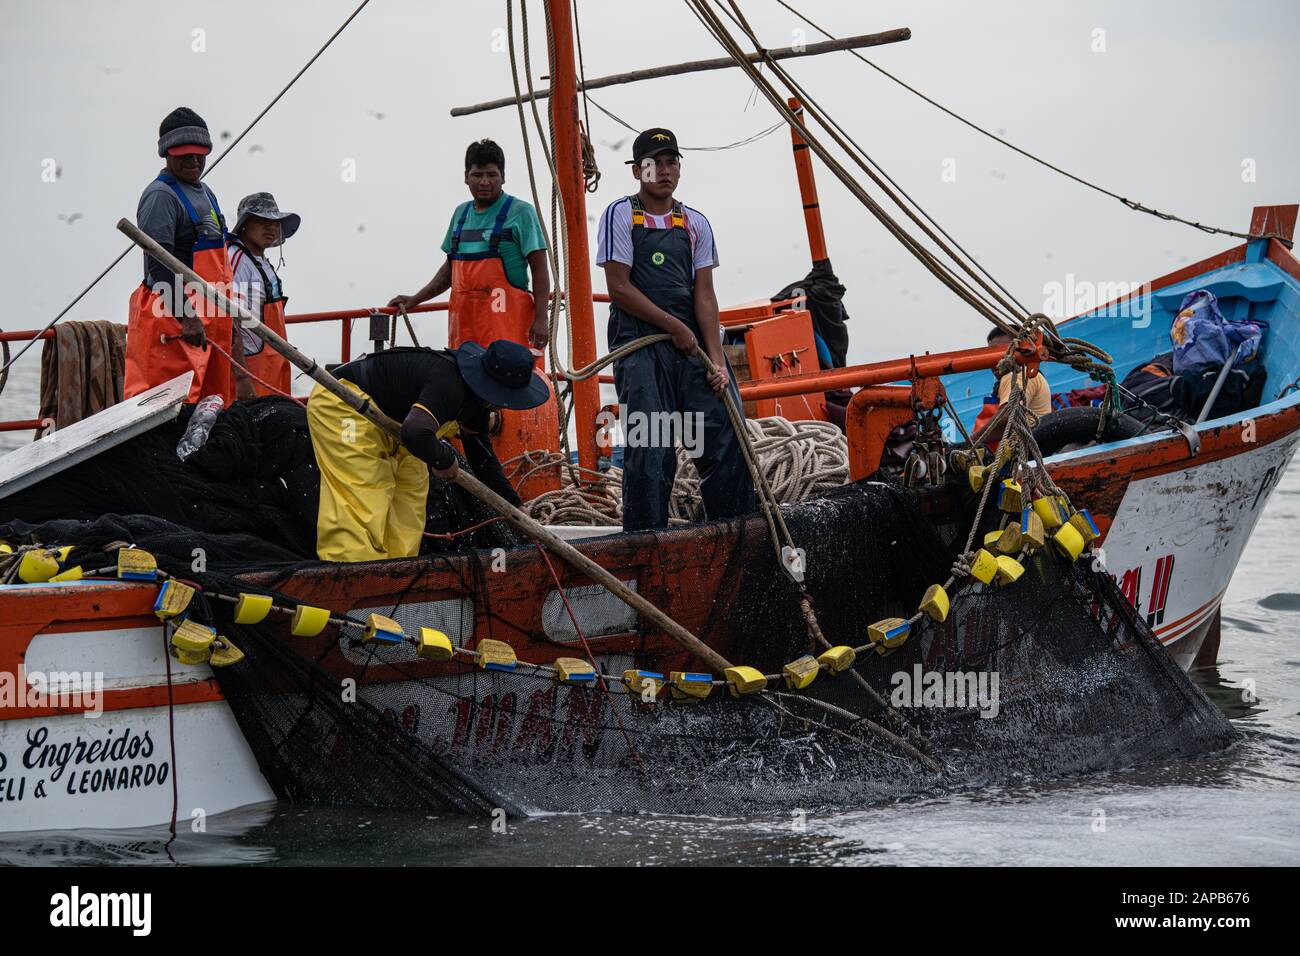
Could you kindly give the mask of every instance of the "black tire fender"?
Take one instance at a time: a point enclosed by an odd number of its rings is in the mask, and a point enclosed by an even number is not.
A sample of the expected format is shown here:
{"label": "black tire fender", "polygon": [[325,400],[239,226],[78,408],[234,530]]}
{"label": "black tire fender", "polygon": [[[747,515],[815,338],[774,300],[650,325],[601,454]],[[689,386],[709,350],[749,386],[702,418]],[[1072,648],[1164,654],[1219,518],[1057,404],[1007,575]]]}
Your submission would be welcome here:
{"label": "black tire fender", "polygon": [[[1034,437],[1044,457],[1051,456],[1072,445],[1085,446],[1097,441],[1102,412],[1099,407],[1081,406],[1058,410],[1043,416],[1033,430]],[[1134,437],[1144,429],[1143,424],[1133,417],[1122,413],[1111,417],[1108,427],[1101,439],[1102,443]]]}

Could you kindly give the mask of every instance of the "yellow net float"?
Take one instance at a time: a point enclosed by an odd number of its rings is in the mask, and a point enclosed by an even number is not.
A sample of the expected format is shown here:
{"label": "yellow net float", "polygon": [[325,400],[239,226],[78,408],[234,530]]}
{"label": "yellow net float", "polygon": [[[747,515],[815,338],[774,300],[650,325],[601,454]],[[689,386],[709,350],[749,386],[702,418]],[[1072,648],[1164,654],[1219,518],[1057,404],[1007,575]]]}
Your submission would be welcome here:
{"label": "yellow net float", "polygon": [[271,596],[245,593],[240,593],[236,605],[234,615],[234,623],[242,625],[252,625],[260,623],[267,617],[274,605]]}
{"label": "yellow net float", "polygon": [[328,609],[306,605],[298,605],[295,609],[291,623],[291,635],[305,637],[313,637],[319,635],[329,623],[330,613]]}
{"label": "yellow net float", "polygon": [[767,678],[762,672],[752,667],[743,665],[725,668],[724,677],[727,681],[729,693],[734,697],[755,693],[766,688],[767,684]]}
{"label": "yellow net float", "polygon": [[195,594],[195,588],[175,579],[169,579],[161,585],[153,606],[153,611],[161,621],[180,616],[186,612]]}
{"label": "yellow net float", "polygon": [[1082,553],[1085,547],[1084,538],[1072,524],[1063,524],[1052,537],[1053,543],[1060,553],[1071,561],[1076,561]]}
{"label": "yellow net float", "polygon": [[939,584],[935,584],[926,589],[919,609],[933,620],[940,623],[946,620],[950,610],[950,600],[943,586]]}
{"label": "yellow net float", "polygon": [[910,624],[904,619],[895,617],[881,620],[868,626],[868,634],[869,640],[877,645],[892,649],[901,646],[906,642],[910,633]]}
{"label": "yellow net float", "polygon": [[516,654],[512,646],[504,642],[490,639],[485,639],[478,642],[476,649],[480,668],[487,670],[511,672],[515,670],[517,666]]}
{"label": "yellow net float", "polygon": [[1088,509],[1078,509],[1070,518],[1068,523],[1079,532],[1084,541],[1085,545],[1089,545],[1100,536],[1100,532]]}
{"label": "yellow net float", "polygon": [[991,531],[986,533],[983,539],[983,544],[985,548],[997,547],[1003,533],[1001,529]]}
{"label": "yellow net float", "polygon": [[450,661],[454,655],[454,648],[448,635],[437,629],[421,626],[418,631],[416,652],[418,657],[425,660],[440,661]]}
{"label": "yellow net float", "polygon": [[820,665],[817,658],[810,655],[806,655],[784,665],[782,671],[785,684],[790,690],[801,690],[811,685],[820,672]]}
{"label": "yellow net float", "polygon": [[1023,542],[1019,521],[1014,521],[1006,526],[1000,533],[994,545],[998,553],[1006,555],[1015,555],[1021,551]]}
{"label": "yellow net float", "polygon": [[1060,504],[1054,497],[1041,497],[1034,500],[1031,506],[1033,510],[1040,518],[1045,529],[1051,532],[1065,523],[1066,517]]}
{"label": "yellow net float", "polygon": [[669,681],[670,692],[673,699],[683,701],[692,701],[706,699],[712,691],[712,675],[705,673],[683,672],[670,672]]}
{"label": "yellow net float", "polygon": [[211,646],[217,635],[215,629],[192,620],[183,620],[174,630],[170,640],[171,646],[177,649],[191,654],[206,653],[210,650]]}
{"label": "yellow net float", "polygon": [[581,659],[569,657],[562,657],[557,659],[552,663],[555,670],[554,680],[558,683],[580,686],[591,686],[596,683],[597,675],[594,667],[587,661]]}
{"label": "yellow net float", "polygon": [[999,585],[1007,585],[1015,582],[1024,574],[1025,568],[1013,557],[1006,555],[1001,555],[996,558],[997,563],[996,580]]}
{"label": "yellow net float", "polygon": [[852,647],[845,645],[836,645],[822,652],[817,658],[818,664],[832,674],[840,673],[853,665],[856,655]]}
{"label": "yellow net float", "polygon": [[1044,524],[1040,516],[1032,508],[1026,508],[1022,510],[1019,529],[1022,549],[1033,552],[1042,548],[1046,541],[1046,532]]}
{"label": "yellow net float", "polygon": [[982,490],[987,477],[988,470],[988,466],[982,465],[971,465],[967,472],[967,477],[969,485],[972,491],[977,493]]}
{"label": "yellow net float", "polygon": [[983,583],[988,584],[994,579],[997,571],[997,561],[995,556],[986,549],[980,548],[970,562],[971,576]]}
{"label": "yellow net float", "polygon": [[211,656],[211,650],[207,649],[200,651],[189,651],[179,648],[173,648],[173,655],[176,660],[185,665],[195,666],[209,663]]}
{"label": "yellow net float", "polygon": [[32,550],[24,553],[20,559],[18,575],[23,582],[30,583],[45,583],[60,572],[59,564],[55,553],[48,550]]}
{"label": "yellow net float", "polygon": [[661,673],[635,669],[628,669],[623,672],[623,681],[631,693],[643,699],[657,697],[661,692],[665,684],[665,676]]}
{"label": "yellow net float", "polygon": [[402,627],[394,619],[375,613],[370,613],[361,641],[365,643],[373,641],[385,644],[400,644],[405,635]]}
{"label": "yellow net float", "polygon": [[77,581],[83,579],[84,571],[82,565],[77,565],[62,571],[49,579],[51,583]]}
{"label": "yellow net float", "polygon": [[1004,479],[998,489],[997,505],[1000,510],[1013,514],[1018,514],[1022,509],[1021,485],[1012,479]]}
{"label": "yellow net float", "polygon": [[973,465],[984,465],[986,458],[985,449],[981,447],[974,449],[964,449],[952,452],[952,460],[955,468],[966,474]]}
{"label": "yellow net float", "polygon": [[131,580],[156,580],[158,573],[156,559],[150,552],[131,547],[117,550],[117,575],[120,579]]}
{"label": "yellow net float", "polygon": [[212,646],[209,664],[214,667],[223,667],[235,664],[244,659],[244,654],[228,637],[219,636]]}

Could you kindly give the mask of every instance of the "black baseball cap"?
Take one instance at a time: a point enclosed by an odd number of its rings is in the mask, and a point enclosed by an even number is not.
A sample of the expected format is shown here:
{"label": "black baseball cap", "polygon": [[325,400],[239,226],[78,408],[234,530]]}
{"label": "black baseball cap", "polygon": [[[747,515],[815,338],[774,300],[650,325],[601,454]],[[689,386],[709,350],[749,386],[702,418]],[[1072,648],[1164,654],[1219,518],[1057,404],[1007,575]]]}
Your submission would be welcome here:
{"label": "black baseball cap", "polygon": [[626,164],[639,164],[645,159],[654,157],[663,152],[671,152],[678,156],[682,155],[675,136],[670,130],[663,128],[651,128],[642,132],[636,137],[633,147],[633,159]]}

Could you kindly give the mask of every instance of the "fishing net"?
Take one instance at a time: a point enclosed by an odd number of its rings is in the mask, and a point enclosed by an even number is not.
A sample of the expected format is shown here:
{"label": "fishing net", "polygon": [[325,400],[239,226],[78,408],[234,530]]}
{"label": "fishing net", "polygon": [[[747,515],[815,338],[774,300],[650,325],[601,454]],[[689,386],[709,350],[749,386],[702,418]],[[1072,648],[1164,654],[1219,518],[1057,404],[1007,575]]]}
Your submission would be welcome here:
{"label": "fishing net", "polygon": [[[282,799],[344,805],[525,813],[592,810],[733,814],[863,805],[943,789],[1117,768],[1205,752],[1234,739],[1226,720],[1176,667],[1106,573],[1044,551],[1027,559],[1024,577],[1005,588],[972,584],[953,592],[951,615],[941,625],[924,618],[903,646],[883,656],[868,648],[853,665],[885,707],[848,674],[825,675],[797,694],[773,680],[766,692],[737,698],[716,686],[707,701],[643,700],[619,680],[626,669],[699,670],[702,665],[645,630],[634,614],[600,587],[571,579],[563,589],[580,627],[573,625],[542,555],[527,547],[505,553],[510,574],[493,573],[490,551],[359,565],[284,565],[252,575],[238,544],[170,527],[105,518],[83,524],[75,559],[94,566],[97,549],[126,538],[157,553],[160,565],[204,587],[191,612],[212,623],[247,655],[243,662],[214,671],[263,772]],[[829,642],[861,646],[869,622],[912,613],[927,586],[945,578],[970,512],[950,488],[921,494],[886,483],[861,482],[785,511],[790,531],[807,552],[807,589]],[[813,648],[798,607],[799,590],[777,566],[761,517],[593,541],[583,550],[621,573],[731,661],[772,673]],[[590,658],[608,678],[604,687],[569,686],[523,662],[512,672],[485,670],[466,658],[443,664],[420,660],[411,644],[362,643],[360,627],[330,625],[318,638],[291,638],[281,615],[256,625],[233,625],[228,597],[242,591],[271,594],[289,608],[305,596],[360,624],[373,612],[392,616],[410,635],[429,625],[470,650],[488,638],[511,642],[523,660],[546,664],[561,655]],[[927,740],[939,770],[928,767],[877,728]],[[196,541],[213,548],[206,573],[192,573],[186,556]],[[73,535],[77,528],[50,524],[27,529],[40,536]]]}
{"label": "fishing net", "polygon": [[[259,551],[276,561],[286,552],[300,560],[315,558],[320,475],[314,457],[304,409],[299,403],[275,395],[233,404],[218,416],[205,443],[182,462],[174,452],[196,406],[183,406],[178,417],[23,490],[0,499],[0,525],[16,519],[31,524],[53,520],[92,521],[111,514],[133,522],[146,515],[196,533],[224,538],[246,536],[256,540],[246,559],[253,566]],[[517,546],[519,539],[510,527],[497,523],[473,531],[454,543],[439,537],[470,528],[494,517],[489,508],[454,486],[432,477],[427,501],[425,553],[465,547]]]}

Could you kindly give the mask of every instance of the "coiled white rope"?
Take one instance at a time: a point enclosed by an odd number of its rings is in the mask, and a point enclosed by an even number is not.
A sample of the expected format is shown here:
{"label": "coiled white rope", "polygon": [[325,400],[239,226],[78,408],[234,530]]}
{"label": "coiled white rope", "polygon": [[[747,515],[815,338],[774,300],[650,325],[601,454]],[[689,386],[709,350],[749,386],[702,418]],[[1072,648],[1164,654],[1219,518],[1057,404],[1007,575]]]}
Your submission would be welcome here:
{"label": "coiled white rope", "polygon": [[[848,482],[847,438],[833,423],[817,421],[792,421],[778,416],[745,421],[757,462],[780,504],[798,503]],[[581,472],[581,487],[574,483],[572,469],[559,467],[565,462],[560,453],[537,451],[517,456],[503,464],[507,477],[515,483],[555,468],[560,472],[562,487],[536,495],[522,506],[526,514],[545,524],[619,527],[622,523],[622,469],[616,467],[600,473]],[[677,447],[678,466],[670,505],[670,526],[686,525],[703,517],[699,475],[684,448]],[[527,495],[527,484],[520,484]]]}

